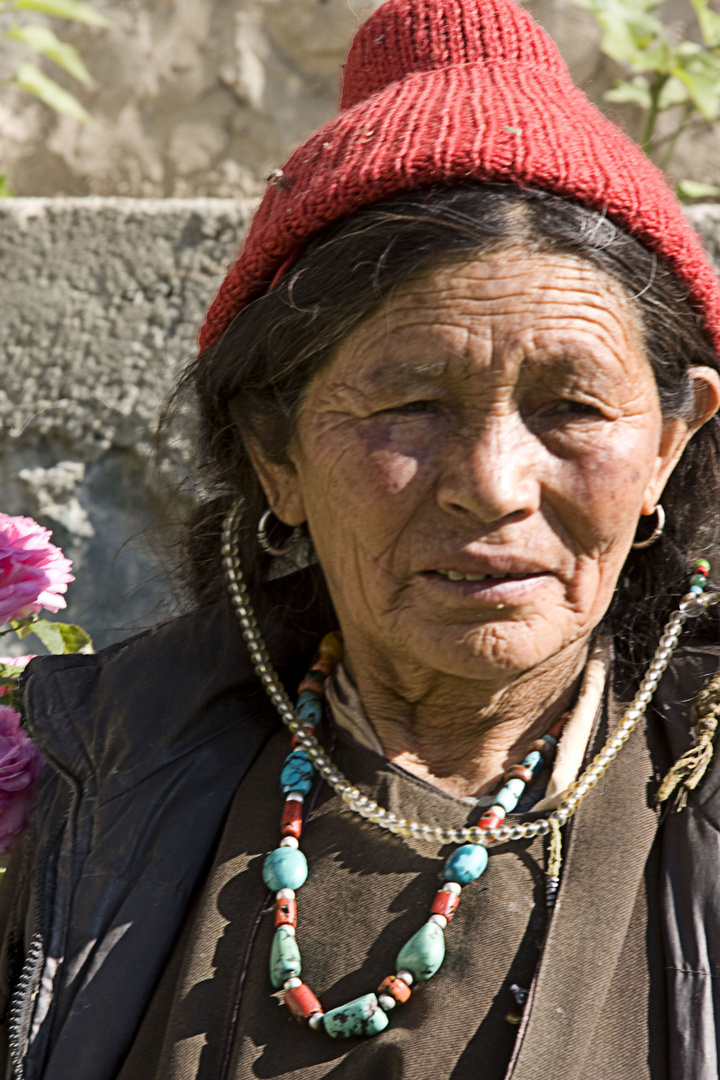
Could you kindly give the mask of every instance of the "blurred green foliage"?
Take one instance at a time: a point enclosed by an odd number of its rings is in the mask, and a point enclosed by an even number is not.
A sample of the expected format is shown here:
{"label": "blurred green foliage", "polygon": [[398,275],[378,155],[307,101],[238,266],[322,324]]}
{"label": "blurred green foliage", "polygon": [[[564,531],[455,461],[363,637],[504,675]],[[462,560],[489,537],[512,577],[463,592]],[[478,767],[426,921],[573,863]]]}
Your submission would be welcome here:
{"label": "blurred green foliage", "polygon": [[[104,28],[111,22],[83,0],[0,0],[0,16],[13,16],[9,29],[0,32],[0,36],[24,46],[25,56],[35,54],[36,59],[47,58],[83,85],[92,85],[92,79],[82,58],[75,47],[63,41],[46,25],[27,20],[27,13],[36,13]],[[38,98],[57,113],[71,116],[84,123],[90,122],[90,115],[77,98],[48,75],[31,59],[23,59],[18,65],[10,81]],[[12,192],[7,175],[0,173],[0,197],[10,196]]]}
{"label": "blurred green foliage", "polygon": [[[610,102],[637,106],[642,112],[641,145],[656,164],[666,169],[673,160],[680,136],[693,127],[717,123],[720,116],[720,14],[711,10],[707,0],[691,0],[699,41],[675,41],[673,32],[656,15],[663,0],[573,0],[581,7],[593,12],[601,29],[600,50],[627,70],[627,78],[618,81],[603,97]],[[677,187],[681,199],[702,199],[720,194],[720,188],[692,180],[681,180]],[[658,135],[657,122],[664,112],[672,114],[669,129]]]}
{"label": "blurred green foliage", "polygon": [[[600,46],[602,52],[627,70],[628,77],[619,81],[604,96],[608,102],[634,105],[643,112],[641,143],[647,154],[664,170],[671,164],[680,136],[690,128],[717,123],[720,116],[720,15],[710,8],[707,0],[691,0],[698,41],[688,40],[675,41],[673,31],[659,19],[657,11],[663,0],[574,0],[577,4],[593,13],[602,31]],[[720,188],[690,180],[682,180],[676,185],[680,198],[704,198],[720,195]],[[670,126],[663,124],[663,135],[658,134],[658,119],[665,113],[669,114]]]}

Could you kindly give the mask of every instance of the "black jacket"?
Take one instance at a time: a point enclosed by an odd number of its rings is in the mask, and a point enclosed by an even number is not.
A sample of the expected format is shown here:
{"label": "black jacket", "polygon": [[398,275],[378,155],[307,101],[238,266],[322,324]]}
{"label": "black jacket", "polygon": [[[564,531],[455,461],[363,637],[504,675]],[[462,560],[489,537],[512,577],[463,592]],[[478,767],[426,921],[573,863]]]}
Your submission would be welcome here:
{"label": "black jacket", "polygon": [[[112,1080],[122,1063],[184,919],[193,893],[203,881],[234,790],[278,721],[254,677],[229,605],[222,604],[170,623],[95,656],[51,657],[30,665],[23,688],[29,731],[49,761],[41,782],[33,827],[7,875],[0,906],[7,927],[3,946],[0,999],[14,1055],[26,1080]],[[720,759],[716,761],[685,812],[666,816],[654,848],[660,875],[658,931],[664,935],[665,984],[657,1006],[667,1009],[669,1080],[718,1080],[720,1056],[717,1039],[720,965]],[[688,704],[718,668],[720,646],[687,646],[679,650],[655,698],[658,770],[689,747]],[[288,680],[300,677],[312,643],[295,643],[292,656],[273,654]]]}

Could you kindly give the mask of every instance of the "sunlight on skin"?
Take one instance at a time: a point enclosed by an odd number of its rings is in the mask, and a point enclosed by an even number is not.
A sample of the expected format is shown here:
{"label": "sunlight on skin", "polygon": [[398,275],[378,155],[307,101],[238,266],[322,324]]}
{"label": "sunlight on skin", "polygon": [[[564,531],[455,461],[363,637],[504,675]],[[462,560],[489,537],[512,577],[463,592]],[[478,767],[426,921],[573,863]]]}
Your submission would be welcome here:
{"label": "sunlight on skin", "polygon": [[[489,786],[509,763],[568,706],[584,663],[589,637],[607,609],[641,515],[650,515],[689,438],[716,410],[720,394],[718,375],[710,369],[694,368],[696,415],[692,421],[663,420],[636,313],[619,287],[585,261],[571,256],[507,250],[469,263],[449,266],[407,284],[349,335],[330,364],[313,378],[302,407],[288,467],[271,463],[254,446],[249,448],[273,509],[290,526],[307,521],[345,637],[347,663],[388,756],[457,795],[475,794]],[[487,575],[481,581],[449,580],[447,571]]]}

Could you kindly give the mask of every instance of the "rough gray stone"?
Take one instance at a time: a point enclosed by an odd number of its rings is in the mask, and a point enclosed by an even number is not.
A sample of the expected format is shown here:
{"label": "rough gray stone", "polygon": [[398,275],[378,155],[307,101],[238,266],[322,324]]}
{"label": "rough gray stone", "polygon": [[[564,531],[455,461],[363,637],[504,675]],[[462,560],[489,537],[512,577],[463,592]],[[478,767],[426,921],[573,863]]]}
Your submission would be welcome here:
{"label": "rough gray stone", "polygon": [[153,621],[168,598],[167,583],[153,559],[145,529],[155,530],[161,517],[158,468],[167,470],[168,460],[156,466],[153,439],[158,410],[180,368],[195,355],[197,332],[216,287],[237,251],[254,204],[222,200],[20,199],[0,201],[0,275],[3,281],[3,315],[0,327],[0,482],[3,512],[33,516],[54,531],[55,539],[75,562],[77,582],[71,587],[69,617],[88,627],[100,645]]}
{"label": "rough gray stone", "polygon": [[[75,562],[78,581],[70,587],[68,617],[87,626],[100,646],[152,623],[173,606],[170,582],[154,555],[153,538],[167,515],[160,495],[164,471],[174,480],[189,462],[181,442],[158,469],[153,458],[153,437],[158,409],[181,367],[194,356],[197,331],[226,267],[235,255],[255,203],[213,199],[147,200],[89,198],[85,199],[23,199],[0,201],[0,276],[4,284],[0,331],[0,511],[31,515],[53,530],[55,539]],[[696,206],[687,212],[713,252],[720,259],[720,206]],[[190,493],[177,503],[176,518],[189,505]]]}

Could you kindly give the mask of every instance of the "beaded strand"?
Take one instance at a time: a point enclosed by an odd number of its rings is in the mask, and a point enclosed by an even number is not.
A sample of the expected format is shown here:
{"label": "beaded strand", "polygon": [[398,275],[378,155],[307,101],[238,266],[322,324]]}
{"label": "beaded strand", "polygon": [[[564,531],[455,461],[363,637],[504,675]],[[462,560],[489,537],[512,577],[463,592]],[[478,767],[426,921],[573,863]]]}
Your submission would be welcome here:
{"label": "beaded strand", "polygon": [[[642,680],[632,703],[603,747],[571,787],[566,797],[547,817],[509,827],[504,823],[487,829],[479,826],[447,828],[400,818],[362,794],[334,765],[321,746],[311,728],[297,714],[272,664],[251,605],[239,557],[239,527],[242,511],[237,505],[226,517],[223,525],[222,552],[230,595],[256,675],[283,722],[312,762],[315,770],[343,800],[351,811],[397,835],[435,843],[481,843],[487,845],[549,834],[552,820],[562,827],[575,813],[578,807],[616,757],[644,714],[674,651],[687,619],[701,616],[709,606],[720,602],[720,590],[704,593],[705,585],[693,584],[666,623],[655,654]],[[707,582],[706,560],[698,560],[692,573]]]}
{"label": "beaded strand", "polygon": [[[275,931],[270,957],[270,979],[274,989],[284,989],[284,1002],[295,1019],[315,1029],[323,1028],[332,1038],[377,1034],[388,1025],[387,1013],[410,998],[412,984],[430,979],[442,964],[445,953],[444,933],[458,906],[462,888],[479,878],[488,866],[488,855],[485,846],[468,843],[449,854],[443,869],[444,883],[434,897],[427,921],[398,952],[395,974],[385,977],[374,994],[367,994],[326,1013],[311,988],[300,978],[302,962],[296,938],[297,920],[296,892],[305,882],[308,871],[307,861],[299,846],[302,829],[302,806],[313,785],[314,766],[305,749],[296,745],[297,736],[293,736],[293,749],[284,762],[279,783],[285,799],[281,817],[281,839],[278,848],[267,856],[263,869],[263,881],[275,894]],[[560,732],[566,720],[564,715],[545,738],[538,740],[520,765],[511,766],[503,776],[504,783],[488,813],[504,815],[514,809],[525,790],[546,762],[552,761]],[[299,686],[296,711],[306,730],[314,731],[322,719],[323,683],[343,656],[342,640],[333,632],[320,642],[318,658]]]}
{"label": "beaded strand", "polygon": [[[489,844],[552,833],[547,895],[548,909],[553,909],[558,882],[560,830],[620,751],[645,711],[675,649],[686,619],[696,617],[720,600],[720,592],[705,593],[710,566],[706,559],[694,565],[688,593],[665,625],[658,647],[629,709],[610,738],[549,817],[507,828],[503,818],[516,804],[556,740],[554,732],[535,743],[520,766],[514,766],[504,775],[505,784],[477,827],[448,829],[400,819],[364,796],[333,765],[317,741],[315,730],[321,719],[323,683],[342,655],[342,643],[335,633],[324,637],[317,660],[300,685],[297,706],[293,707],[272,666],[249,601],[238,554],[239,507],[234,509],[224,521],[222,550],[231,596],[256,674],[292,735],[292,750],[282,766],[281,787],[286,797],[281,819],[280,846],[265,858],[262,880],[275,894],[275,929],[270,958],[270,978],[274,989],[282,988],[289,1011],[298,1021],[335,1038],[377,1034],[388,1026],[388,1012],[411,997],[413,983],[428,980],[442,964],[445,954],[444,932],[457,907],[463,886],[479,878],[487,866]],[[296,892],[308,878],[307,859],[298,846],[302,830],[302,804],[312,785],[315,770],[325,779],[351,810],[400,836],[461,845],[447,858],[443,872],[445,883],[435,896],[427,922],[402,947],[396,959],[396,973],[385,978],[374,993],[364,995],[325,1013],[313,991],[300,978],[302,963],[296,939],[297,915]]]}

